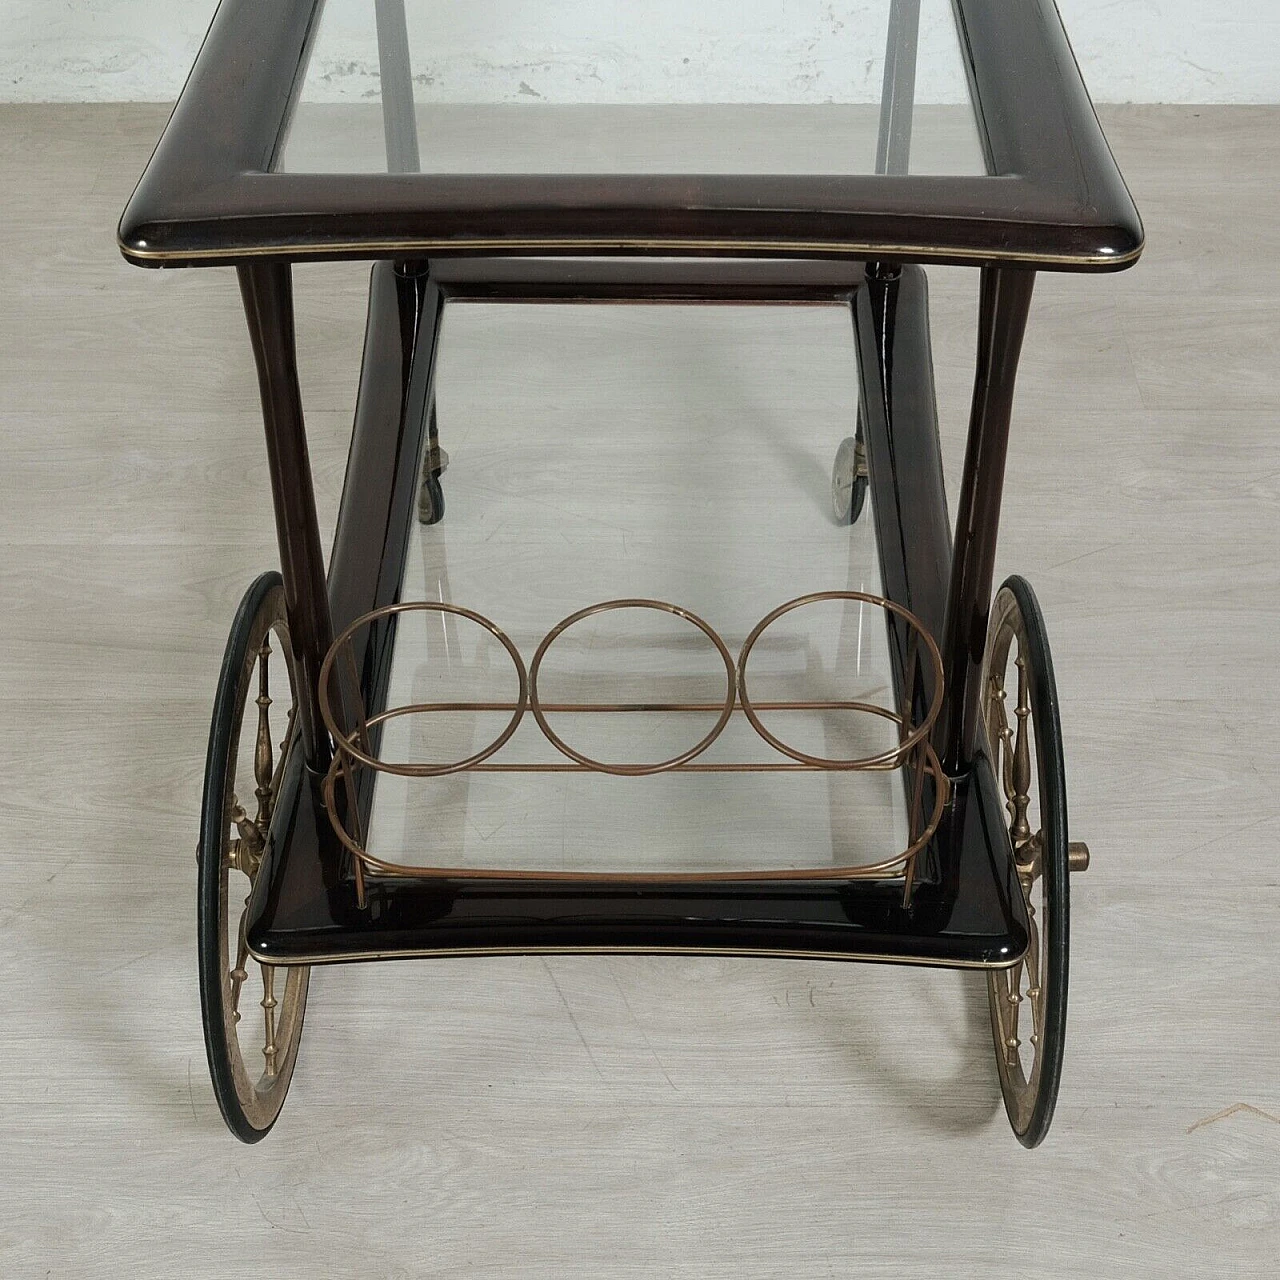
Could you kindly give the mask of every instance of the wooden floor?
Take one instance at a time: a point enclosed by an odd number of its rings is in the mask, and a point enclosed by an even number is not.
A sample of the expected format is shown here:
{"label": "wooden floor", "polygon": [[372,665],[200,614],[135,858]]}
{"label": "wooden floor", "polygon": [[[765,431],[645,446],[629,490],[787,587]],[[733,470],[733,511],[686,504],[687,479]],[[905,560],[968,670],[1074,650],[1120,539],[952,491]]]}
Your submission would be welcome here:
{"label": "wooden floor", "polygon": [[[224,634],[243,587],[276,559],[251,358],[229,273],[142,273],[117,258],[113,226],[165,118],[158,107],[0,108],[0,683],[4,834],[0,873],[0,1274],[5,1277],[470,1276],[501,1277],[1273,1277],[1280,1250],[1280,889],[1276,842],[1280,753],[1280,221],[1280,109],[1122,108],[1104,113],[1112,142],[1146,219],[1151,248],[1137,270],[1117,278],[1041,278],[1023,361],[999,569],[1031,578],[1049,619],[1062,693],[1073,833],[1092,844],[1094,868],[1075,881],[1070,1039],[1056,1123],[1047,1145],[1028,1154],[1009,1135],[1000,1104],[980,976],[738,959],[549,958],[378,965],[316,973],[295,1087],[279,1126],[263,1146],[244,1149],[223,1130],[205,1074],[194,963],[194,848],[207,719]],[[853,359],[840,334],[769,313],[772,357],[758,361],[764,312],[540,311],[476,308],[450,330],[442,371],[442,415],[629,416],[697,403],[754,432],[787,411],[789,378],[839,418]],[[298,270],[300,337],[323,529],[332,529],[351,417],[367,269],[348,265]],[[949,476],[958,477],[972,355],[973,277],[933,272],[936,356]],[[564,362],[546,367],[544,326],[552,326]]]}

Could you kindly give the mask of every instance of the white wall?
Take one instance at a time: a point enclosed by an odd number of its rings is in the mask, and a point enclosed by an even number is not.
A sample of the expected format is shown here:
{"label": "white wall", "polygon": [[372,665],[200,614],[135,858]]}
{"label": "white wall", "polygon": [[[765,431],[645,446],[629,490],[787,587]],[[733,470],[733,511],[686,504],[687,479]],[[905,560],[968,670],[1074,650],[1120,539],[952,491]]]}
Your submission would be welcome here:
{"label": "white wall", "polygon": [[[856,101],[866,96],[879,74],[865,56],[872,26],[881,27],[887,0],[408,0],[421,96],[450,101],[512,99],[534,93],[549,100]],[[1091,89],[1098,101],[1280,102],[1280,0],[1058,0]],[[214,0],[0,0],[0,101],[168,100],[176,96],[214,8]],[[360,100],[376,89],[376,49],[358,33],[371,30],[372,0],[330,0],[326,22],[352,35],[317,53],[315,92],[331,99]],[[923,0],[927,11],[940,15],[947,0]]]}

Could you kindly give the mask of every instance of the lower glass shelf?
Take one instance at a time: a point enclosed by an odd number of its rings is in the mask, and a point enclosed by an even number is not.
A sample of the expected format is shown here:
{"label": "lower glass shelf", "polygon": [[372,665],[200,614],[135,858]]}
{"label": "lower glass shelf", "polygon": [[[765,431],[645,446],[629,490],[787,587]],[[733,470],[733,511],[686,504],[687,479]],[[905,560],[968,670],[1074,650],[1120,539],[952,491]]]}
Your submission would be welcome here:
{"label": "lower glass shelf", "polygon": [[[548,880],[731,881],[746,875],[771,880],[870,879],[901,875],[909,897],[917,856],[938,828],[949,787],[928,739],[942,703],[943,674],[937,645],[922,623],[903,607],[867,592],[827,591],[799,597],[773,609],[750,630],[735,657],[713,626],[684,608],[654,599],[621,599],[590,606],[563,618],[543,636],[527,669],[518,647],[492,620],[455,604],[419,601],[385,607],[357,619],[333,643],[320,673],[321,709],[337,750],[324,784],[325,805],[336,835],[354,859],[361,894],[366,875],[507,877]],[[889,799],[888,826],[905,817],[905,833],[888,854],[781,868],[707,866],[707,831],[725,816],[704,788],[691,825],[703,865],[691,867],[565,866],[563,832],[558,866],[467,866],[456,857],[464,842],[456,831],[442,861],[410,865],[398,849],[384,854],[387,796],[376,811],[378,826],[366,837],[360,798],[363,780],[372,772],[380,792],[397,787],[390,799],[402,824],[417,804],[423,833],[454,827],[449,810],[462,805],[464,820],[475,812],[469,775],[591,774],[614,781],[609,810],[614,829],[592,830],[604,847],[617,843],[616,828],[633,829],[625,802],[645,801],[625,781],[677,774],[751,775],[753,793],[761,776],[809,772],[831,775],[899,775],[906,811]],[[868,697],[752,697],[774,671],[758,679],[750,658],[764,667],[777,624],[830,605],[856,610],[859,633],[869,608],[908,632],[908,666],[903,682],[918,713],[906,716]],[[595,619],[614,614],[681,620],[723,663],[715,701],[676,700],[669,691],[682,682],[685,652],[642,630],[629,633],[622,646],[658,663],[661,691],[635,690],[636,670],[623,672],[623,700],[546,700],[546,661],[561,638]],[[354,642],[375,627],[398,628],[425,620],[428,640],[440,628],[465,623],[504,658],[516,688],[505,701],[466,695],[477,672],[487,680],[495,666],[488,656],[464,658],[458,645],[446,646],[429,673],[445,677],[435,694],[369,715],[364,704]],[[656,715],[711,720],[705,733],[697,725],[687,745],[640,760],[601,757],[572,744],[551,721],[614,718],[630,751]],[[789,741],[785,720],[830,718],[845,740],[839,752]],[[557,754],[557,759],[500,758],[528,717]],[[755,738],[736,757],[708,759],[739,714]],[[516,819],[522,843],[530,847],[530,811],[499,792],[501,827]],[[886,823],[884,787],[861,789],[877,801],[870,824],[853,809],[842,816],[854,832]],[[571,669],[575,686],[597,675],[589,659],[595,637]],[[398,784],[411,780],[452,781],[452,788],[435,786],[421,799]],[[858,798],[855,788],[831,786],[825,808]],[[840,685],[862,670],[856,662],[828,673]],[[475,731],[482,717],[495,717],[495,731],[476,744]],[[672,847],[669,834],[649,822],[645,837]],[[440,738],[457,740],[452,758],[440,759]],[[806,635],[803,648],[811,659],[814,640]],[[421,840],[400,841],[421,850]]]}
{"label": "lower glass shelf", "polygon": [[294,751],[284,774],[281,799],[249,907],[246,936],[252,955],[266,962],[312,964],[470,954],[528,954],[542,952],[730,953],[912,963],[948,967],[1005,967],[1026,952],[1028,927],[997,788],[986,760],[954,782],[941,822],[921,857],[921,876],[909,904],[904,904],[901,879],[776,882],[749,878],[700,884],[669,882],[622,884],[606,878],[570,884],[511,878],[381,876],[368,879],[363,904],[323,804],[323,778],[308,772]]}

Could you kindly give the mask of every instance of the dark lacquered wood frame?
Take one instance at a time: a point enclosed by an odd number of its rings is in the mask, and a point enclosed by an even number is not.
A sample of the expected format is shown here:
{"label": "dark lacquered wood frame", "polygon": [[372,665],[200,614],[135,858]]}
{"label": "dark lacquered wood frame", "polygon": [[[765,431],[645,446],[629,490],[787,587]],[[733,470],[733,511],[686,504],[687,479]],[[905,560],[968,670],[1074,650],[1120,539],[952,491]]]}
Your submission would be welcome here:
{"label": "dark lacquered wood frame", "polygon": [[402,258],[461,254],[636,253],[744,256],[817,256],[924,262],[1032,264],[1058,269],[1109,270],[1130,264],[1142,249],[1142,227],[1100,130],[1052,0],[952,0],[988,171],[988,176],[771,175],[319,174],[272,172],[301,86],[323,0],[223,0],[165,133],[121,223],[120,242],[125,256],[142,265],[194,265],[260,258]]}
{"label": "dark lacquered wood frame", "polygon": [[[998,787],[980,737],[978,699],[1014,384],[1036,266],[1065,270],[1116,270],[1140,253],[1142,229],[1098,127],[1051,1],[954,0],[991,177],[719,178],[276,174],[271,171],[313,37],[320,0],[224,0],[182,98],[120,226],[122,252],[141,265],[237,264],[259,374],[288,614],[301,674],[299,744],[290,753],[248,919],[249,947],[263,961],[306,963],[446,954],[548,951],[724,951],[982,967],[1013,964],[1027,947],[1027,922]],[[934,742],[954,785],[942,822],[922,857],[909,906],[900,881],[648,883],[370,877],[360,906],[353,871],[324,810],[320,783],[331,749],[317,708],[317,671],[336,630],[399,597],[432,399],[439,331],[446,303],[504,300],[827,302],[850,308],[861,370],[861,403],[884,592],[918,616],[942,643],[946,690]],[[291,294],[292,261],[345,257],[384,259],[373,267],[364,355],[347,476],[326,580],[297,377]],[[944,499],[923,261],[981,265],[977,373],[954,541]],[[367,629],[355,654],[368,713],[383,708],[395,637],[393,621]],[[888,621],[898,707],[932,692],[906,689],[906,637]],[[367,818],[371,788],[358,797]]]}
{"label": "dark lacquered wood frame", "polygon": [[[321,733],[292,753],[249,916],[248,936],[254,955],[279,962],[317,962],[439,954],[585,950],[710,951],[823,956],[976,967],[1012,963],[1025,950],[1027,926],[996,781],[976,739],[977,679],[987,612],[1012,385],[1034,274],[992,267],[983,273],[979,372],[955,556],[946,511],[933,388],[926,281],[922,268],[793,262],[538,261],[456,259],[418,266],[383,262],[373,268],[364,360],[349,464],[327,586],[328,615],[313,626],[300,603],[316,599],[319,549],[291,347],[278,336],[292,329],[284,306],[290,268],[271,262],[239,267],[249,316],[275,315],[276,329],[253,322],[278,506],[285,594],[301,618],[293,638],[303,673],[314,669],[335,630],[397,598],[411,528],[442,314],[446,304],[493,300],[623,302],[642,300],[831,303],[849,307],[862,370],[862,404],[885,594],[915,612],[944,642],[950,688],[937,738],[954,780],[953,797],[925,854],[910,906],[904,906],[901,879],[830,884],[798,883],[628,884],[607,878],[569,886],[526,879],[369,877],[361,908],[352,869],[324,810],[320,784],[330,745]],[[371,628],[355,657],[370,714],[383,707],[395,634],[390,624]],[[908,703],[906,638],[889,622],[897,703]],[[320,724],[314,680],[303,679],[301,725]]]}

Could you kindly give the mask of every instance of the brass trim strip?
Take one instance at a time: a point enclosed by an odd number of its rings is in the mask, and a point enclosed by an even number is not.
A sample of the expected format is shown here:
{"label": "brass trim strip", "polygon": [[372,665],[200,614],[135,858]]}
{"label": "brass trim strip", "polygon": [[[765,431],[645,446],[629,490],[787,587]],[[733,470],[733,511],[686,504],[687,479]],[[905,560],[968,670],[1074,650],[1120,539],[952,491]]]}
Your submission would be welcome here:
{"label": "brass trim strip", "polygon": [[1021,962],[1023,956],[997,963],[947,960],[915,956],[892,956],[875,953],[831,952],[782,949],[666,947],[620,945],[616,946],[504,947],[433,948],[417,950],[388,950],[288,958],[272,957],[266,961],[250,948],[253,959],[279,967],[304,966],[404,959],[557,955],[681,955],[714,957],[727,955],[748,958],[803,959],[896,965],[944,969],[997,971],[1010,969]]}
{"label": "brass trim strip", "polygon": [[1016,250],[986,250],[903,244],[892,245],[854,242],[675,239],[563,238],[519,239],[427,239],[365,240],[307,245],[287,244],[205,249],[186,252],[142,249],[129,246],[117,238],[123,257],[136,264],[177,261],[190,265],[205,265],[267,256],[299,261],[347,256],[365,257],[426,255],[459,256],[496,252],[502,256],[540,255],[562,251],[567,257],[584,251],[602,254],[636,251],[648,253],[711,251],[715,253],[766,254],[771,258],[786,260],[788,254],[817,255],[856,260],[960,261],[978,263],[1023,263],[1048,266],[1123,267],[1138,261],[1144,245],[1125,254],[1058,255]]}

